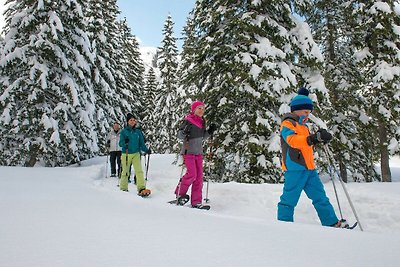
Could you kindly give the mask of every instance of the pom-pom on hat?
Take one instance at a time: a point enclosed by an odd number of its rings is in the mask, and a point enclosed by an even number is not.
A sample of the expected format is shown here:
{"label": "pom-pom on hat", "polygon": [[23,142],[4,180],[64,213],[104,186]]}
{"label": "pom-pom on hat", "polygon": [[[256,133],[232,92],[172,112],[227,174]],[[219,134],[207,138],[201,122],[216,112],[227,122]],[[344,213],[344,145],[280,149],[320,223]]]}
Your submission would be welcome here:
{"label": "pom-pom on hat", "polygon": [[197,107],[201,106],[205,106],[206,105],[202,102],[197,100],[193,102],[191,106],[191,112],[193,113]]}
{"label": "pom-pom on hat", "polygon": [[313,104],[312,100],[308,97],[309,93],[309,91],[305,88],[303,87],[298,90],[298,95],[294,96],[290,103],[291,111],[292,112],[296,110],[313,110]]}

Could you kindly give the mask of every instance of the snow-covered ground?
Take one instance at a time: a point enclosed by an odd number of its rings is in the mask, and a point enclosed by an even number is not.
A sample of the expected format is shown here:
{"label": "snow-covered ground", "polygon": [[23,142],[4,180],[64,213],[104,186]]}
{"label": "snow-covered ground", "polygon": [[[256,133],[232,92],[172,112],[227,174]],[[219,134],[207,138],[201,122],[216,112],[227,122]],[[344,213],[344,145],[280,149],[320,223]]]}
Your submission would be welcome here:
{"label": "snow-covered ground", "polygon": [[[0,167],[0,266],[10,267],[21,266],[182,266],[275,266],[364,266],[399,266],[400,232],[400,159],[391,160],[394,183],[349,183],[347,187],[364,229],[347,230],[322,227],[309,200],[303,194],[296,210],[296,223],[277,222],[276,217],[276,207],[283,185],[268,184],[254,185],[231,183],[211,183],[209,193],[211,211],[206,211],[174,206],[165,202],[174,198],[173,190],[181,170],[171,163],[174,159],[174,155],[152,155],[147,185],[153,192],[150,198],[144,199],[136,196],[134,184],[130,184],[130,193],[125,193],[118,190],[116,178],[105,178],[106,156],[84,162],[80,167],[73,166],[65,168],[42,168]],[[340,193],[341,206],[345,217],[354,222],[351,210],[342,191]],[[335,207],[336,203],[331,182],[324,185]]]}

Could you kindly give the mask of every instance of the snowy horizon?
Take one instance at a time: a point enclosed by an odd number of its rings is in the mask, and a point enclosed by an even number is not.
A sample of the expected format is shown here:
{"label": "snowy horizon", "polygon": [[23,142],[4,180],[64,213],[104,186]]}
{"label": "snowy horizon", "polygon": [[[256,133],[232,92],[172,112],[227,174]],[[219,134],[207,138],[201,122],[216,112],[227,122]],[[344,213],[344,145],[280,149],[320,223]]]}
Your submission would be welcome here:
{"label": "snowy horizon", "polygon": [[[151,155],[147,185],[153,192],[147,200],[137,197],[134,184],[129,185],[130,193],[120,192],[117,178],[105,178],[109,173],[106,157],[98,157],[82,162],[82,165],[59,168],[33,167],[0,167],[0,212],[2,216],[0,223],[0,266],[14,267],[25,266],[172,266],[230,266],[234,267],[270,265],[276,267],[297,266],[312,267],[326,266],[398,267],[397,250],[400,246],[400,213],[398,206],[400,199],[400,160],[396,157],[391,160],[393,183],[350,183],[346,185],[364,229],[345,230],[321,226],[309,199],[303,194],[297,207],[294,224],[276,221],[276,205],[282,190],[282,184],[209,183],[210,212],[172,205],[165,203],[174,197],[173,190],[178,180],[180,168],[172,163],[176,155]],[[343,192],[338,188],[343,214],[351,222],[355,221]],[[327,193],[337,211],[332,185],[328,177],[322,176]],[[207,188],[204,183],[203,194]]]}

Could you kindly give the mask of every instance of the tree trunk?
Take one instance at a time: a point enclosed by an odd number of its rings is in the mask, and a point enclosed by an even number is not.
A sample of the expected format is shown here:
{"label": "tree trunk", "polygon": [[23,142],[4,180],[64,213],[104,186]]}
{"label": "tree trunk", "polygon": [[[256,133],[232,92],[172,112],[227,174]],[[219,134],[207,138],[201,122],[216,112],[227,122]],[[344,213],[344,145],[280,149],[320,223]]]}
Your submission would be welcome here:
{"label": "tree trunk", "polygon": [[375,168],[375,164],[374,164],[372,152],[369,153],[370,157],[370,175],[366,181],[367,182],[371,182],[374,180],[374,176],[376,179],[375,171],[374,173]]}
{"label": "tree trunk", "polygon": [[368,160],[368,162],[367,163],[369,167],[368,166],[364,179],[365,177],[365,182],[372,182],[375,176],[374,173],[375,164],[374,163],[372,149],[371,150],[372,145],[370,145],[366,144],[363,149],[365,155]]}
{"label": "tree trunk", "polygon": [[338,160],[339,160],[340,175],[343,182],[347,183],[348,181],[347,171],[346,166],[343,161],[342,158],[342,156],[340,155]]}
{"label": "tree trunk", "polygon": [[33,145],[31,146],[30,147],[29,158],[25,163],[25,167],[32,167],[36,164],[37,160],[37,158],[39,147],[38,145]]}
{"label": "tree trunk", "polygon": [[381,122],[378,123],[379,141],[379,146],[381,158],[381,172],[382,182],[391,182],[391,173],[389,163],[389,153],[387,147],[388,146],[387,135],[386,127],[385,123],[381,121]]}

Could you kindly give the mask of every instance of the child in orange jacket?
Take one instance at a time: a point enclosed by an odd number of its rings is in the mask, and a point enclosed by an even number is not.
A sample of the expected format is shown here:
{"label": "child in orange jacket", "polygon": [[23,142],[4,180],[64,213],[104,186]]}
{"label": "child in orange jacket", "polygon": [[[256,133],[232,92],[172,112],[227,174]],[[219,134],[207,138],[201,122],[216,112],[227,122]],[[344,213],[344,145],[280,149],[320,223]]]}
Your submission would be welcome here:
{"label": "child in orange jacket", "polygon": [[306,124],[309,115],[313,109],[313,102],[308,96],[309,93],[307,89],[301,88],[296,96],[292,100],[290,104],[291,112],[283,116],[282,122],[280,127],[282,155],[282,165],[285,181],[282,195],[278,204],[277,220],[293,222],[294,211],[303,190],[311,200],[317,212],[322,225],[326,226],[343,227],[348,223],[338,220],[333,207],[327,197],[322,183],[315,168],[313,152],[313,146],[319,143],[327,143],[332,139],[332,135],[323,128],[316,133],[311,135]]}

